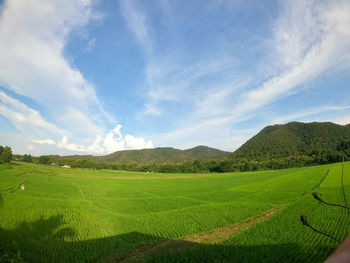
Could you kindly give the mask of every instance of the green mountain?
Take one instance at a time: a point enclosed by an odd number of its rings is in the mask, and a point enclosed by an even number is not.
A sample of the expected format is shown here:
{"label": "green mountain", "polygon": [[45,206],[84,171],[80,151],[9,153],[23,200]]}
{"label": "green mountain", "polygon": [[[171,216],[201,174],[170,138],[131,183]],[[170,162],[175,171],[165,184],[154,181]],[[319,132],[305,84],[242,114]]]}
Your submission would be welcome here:
{"label": "green mountain", "polygon": [[186,150],[181,150],[169,147],[160,147],[151,149],[133,150],[128,150],[118,151],[108,155],[104,156],[80,155],[64,156],[67,158],[71,159],[88,160],[92,160],[96,162],[115,163],[180,163],[189,161],[220,158],[229,155],[230,153],[216,149],[205,146],[199,146]]}
{"label": "green mountain", "polygon": [[187,152],[194,156],[197,159],[211,159],[224,157],[228,155],[230,153],[228,152],[227,152],[212,148],[205,146],[200,145],[190,149],[185,150],[185,152]]}
{"label": "green mountain", "polygon": [[260,132],[245,143],[237,150],[233,153],[232,157],[260,158],[282,157],[306,155],[310,156],[315,155],[320,155],[324,153],[333,152],[337,151],[341,145],[350,141],[350,125],[340,125],[329,122],[314,122],[310,123],[292,122],[287,124],[268,126],[261,130]]}

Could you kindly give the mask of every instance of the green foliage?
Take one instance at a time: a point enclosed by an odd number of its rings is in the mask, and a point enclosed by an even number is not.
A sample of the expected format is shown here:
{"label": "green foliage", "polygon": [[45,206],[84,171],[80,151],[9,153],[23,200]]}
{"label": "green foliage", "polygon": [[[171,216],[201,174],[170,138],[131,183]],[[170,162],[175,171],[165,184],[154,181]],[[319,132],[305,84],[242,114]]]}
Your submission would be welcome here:
{"label": "green foliage", "polygon": [[33,160],[32,156],[29,154],[24,154],[22,160],[22,161],[31,163]]}
{"label": "green foliage", "polygon": [[49,156],[45,156],[43,155],[38,158],[38,163],[43,164],[50,164],[50,158]]}
{"label": "green foliage", "polygon": [[4,163],[10,163],[12,159],[12,151],[11,147],[6,146],[4,147],[1,146],[0,153],[1,151],[0,157],[0,161]]}
{"label": "green foliage", "polygon": [[21,255],[20,251],[7,251],[3,249],[0,248],[0,263],[25,263],[25,262],[21,256]]}

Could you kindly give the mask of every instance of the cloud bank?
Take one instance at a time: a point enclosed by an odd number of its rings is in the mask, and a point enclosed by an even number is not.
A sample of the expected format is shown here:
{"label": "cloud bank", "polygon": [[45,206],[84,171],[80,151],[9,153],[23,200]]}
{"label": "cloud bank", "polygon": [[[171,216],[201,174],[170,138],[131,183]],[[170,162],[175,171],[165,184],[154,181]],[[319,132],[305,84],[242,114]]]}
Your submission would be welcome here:
{"label": "cloud bank", "polygon": [[[110,132],[103,137],[101,135],[97,135],[93,143],[88,146],[71,143],[68,142],[68,136],[63,137],[63,139],[57,143],[58,148],[66,149],[75,152],[87,153],[98,154],[108,154],[113,152],[118,151],[129,149],[136,149],[153,148],[153,145],[151,141],[147,141],[141,137],[136,137],[128,134],[125,136],[123,136],[120,130],[122,127],[121,125],[117,125],[114,129],[110,130]],[[56,144],[53,140],[48,139],[43,141],[32,141],[37,143]]]}

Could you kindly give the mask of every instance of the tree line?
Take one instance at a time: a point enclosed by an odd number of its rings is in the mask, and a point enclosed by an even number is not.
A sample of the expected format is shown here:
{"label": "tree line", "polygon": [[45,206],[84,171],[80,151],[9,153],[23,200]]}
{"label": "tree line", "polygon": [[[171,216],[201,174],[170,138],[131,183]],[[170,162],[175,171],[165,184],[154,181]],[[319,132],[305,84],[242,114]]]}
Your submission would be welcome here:
{"label": "tree line", "polygon": [[282,169],[294,167],[301,167],[338,162],[343,159],[350,160],[350,142],[344,142],[339,145],[335,151],[321,151],[307,155],[290,155],[292,156],[275,155],[272,157],[269,155],[260,155],[256,157],[248,157],[231,155],[231,156],[219,159],[189,161],[181,163],[155,163],[151,164],[135,163],[114,163],[98,162],[90,160],[75,159],[71,159],[58,156],[54,156],[44,155],[39,157],[35,157],[30,155],[15,155],[15,159],[19,161],[32,162],[42,164],[59,166],[68,165],[73,168],[100,169],[107,169],[133,171],[146,172],[169,173],[206,173],[215,172],[219,173],[228,172],[233,172],[254,171],[276,169]]}

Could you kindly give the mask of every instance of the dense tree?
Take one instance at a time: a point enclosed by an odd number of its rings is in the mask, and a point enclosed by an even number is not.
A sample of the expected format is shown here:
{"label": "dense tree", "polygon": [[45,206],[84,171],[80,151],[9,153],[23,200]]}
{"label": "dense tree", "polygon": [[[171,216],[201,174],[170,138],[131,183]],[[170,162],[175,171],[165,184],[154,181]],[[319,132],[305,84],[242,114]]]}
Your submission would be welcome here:
{"label": "dense tree", "polygon": [[22,158],[22,161],[27,162],[32,162],[33,159],[31,155],[29,154],[24,154]]}
{"label": "dense tree", "polygon": [[5,162],[3,163],[7,163],[11,162],[12,156],[12,151],[11,147],[5,146],[6,147],[1,147],[3,148],[0,156],[0,161]]}
{"label": "dense tree", "polygon": [[38,162],[41,164],[49,164],[50,162],[50,158],[47,156],[43,156],[45,155],[41,156],[38,158]]}

